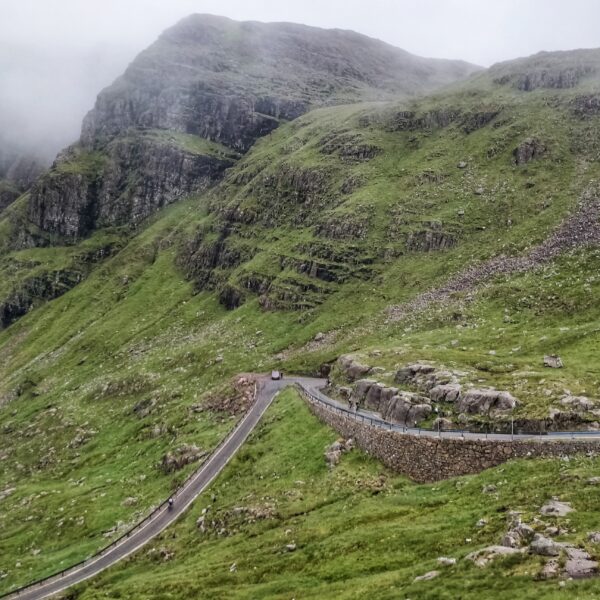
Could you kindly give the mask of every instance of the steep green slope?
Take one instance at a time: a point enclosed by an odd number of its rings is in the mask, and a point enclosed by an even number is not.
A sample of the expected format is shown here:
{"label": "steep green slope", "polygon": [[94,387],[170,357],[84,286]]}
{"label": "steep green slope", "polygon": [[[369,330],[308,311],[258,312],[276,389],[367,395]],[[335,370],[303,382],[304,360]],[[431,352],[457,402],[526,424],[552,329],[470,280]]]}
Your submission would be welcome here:
{"label": "steep green slope", "polygon": [[[130,560],[73,591],[73,596],[85,600],[105,597],[152,598],[394,598],[403,597],[430,599],[511,597],[552,599],[562,597],[595,598],[597,580],[571,581],[562,590],[555,580],[535,581],[546,559],[538,556],[519,555],[499,560],[482,569],[464,558],[472,551],[500,542],[512,518],[510,511],[521,511],[522,522],[532,522],[540,507],[555,494],[577,509],[566,518],[538,518],[536,530],[553,523],[568,531],[557,539],[587,544],[586,532],[598,526],[595,509],[600,491],[585,481],[597,472],[598,460],[583,459],[562,463],[558,461],[518,461],[480,475],[429,485],[415,485],[390,473],[356,449],[343,456],[340,464],[330,470],[323,456],[324,450],[336,439],[334,433],[318,423],[294,391],[284,392],[267,414],[263,425],[182,521]],[[415,578],[435,569],[441,573],[435,580],[415,582]],[[439,566],[438,557],[457,558],[456,566]]]}
{"label": "steep green slope", "polygon": [[[165,454],[191,443],[209,451],[233,423],[216,408],[197,412],[194,405],[237,373],[281,367],[286,371],[317,372],[321,364],[351,351],[367,354],[370,363],[386,370],[421,359],[473,372],[476,379],[512,390],[522,401],[520,417],[540,417],[563,387],[593,396],[597,393],[598,315],[594,299],[598,261],[595,250],[578,246],[540,265],[541,271],[496,273],[477,294],[478,280],[444,298],[443,306],[425,304],[405,313],[403,306],[472,266],[502,254],[518,258],[549,238],[563,220],[575,213],[583,194],[595,201],[599,151],[598,87],[589,73],[584,88],[521,90],[484,75],[462,88],[413,103],[373,104],[321,109],[280,127],[236,163],[216,189],[168,207],[135,227],[104,228],[85,241],[63,245],[29,223],[26,195],[0,215],[0,239],[3,294],[12,294],[26,279],[66,269],[81,272],[81,283],[46,305],[39,298],[24,304],[29,311],[0,334],[0,507],[3,517],[0,538],[0,584],[5,590],[79,559],[107,541],[103,536],[120,521],[132,522],[168,493],[186,471],[166,475],[157,467]],[[548,374],[539,367],[542,354],[563,354],[565,369]],[[79,258],[108,244],[112,251],[84,269]],[[167,142],[193,152],[201,141],[179,138]],[[138,504],[128,506],[133,481]],[[66,533],[52,537],[61,518]],[[552,395],[539,391],[545,378]],[[144,136],[172,136],[149,131]]]}

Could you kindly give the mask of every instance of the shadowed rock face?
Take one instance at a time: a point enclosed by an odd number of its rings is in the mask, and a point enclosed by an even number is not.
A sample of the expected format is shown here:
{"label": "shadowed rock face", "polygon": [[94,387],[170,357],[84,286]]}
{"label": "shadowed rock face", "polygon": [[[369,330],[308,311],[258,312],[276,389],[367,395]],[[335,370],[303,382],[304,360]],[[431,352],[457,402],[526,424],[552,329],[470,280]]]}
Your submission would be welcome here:
{"label": "shadowed rock face", "polygon": [[20,195],[19,190],[9,182],[0,180],[0,212],[2,211],[15,201]]}
{"label": "shadowed rock face", "polygon": [[164,206],[191,192],[201,191],[220,178],[224,170],[233,164],[233,158],[197,154],[163,141],[147,136],[136,135],[132,137],[120,138],[111,143],[101,155],[87,153],[79,148],[72,148],[59,158],[51,170],[33,186],[29,203],[29,219],[43,230],[74,239],[83,237],[98,227],[128,224],[135,225]]}

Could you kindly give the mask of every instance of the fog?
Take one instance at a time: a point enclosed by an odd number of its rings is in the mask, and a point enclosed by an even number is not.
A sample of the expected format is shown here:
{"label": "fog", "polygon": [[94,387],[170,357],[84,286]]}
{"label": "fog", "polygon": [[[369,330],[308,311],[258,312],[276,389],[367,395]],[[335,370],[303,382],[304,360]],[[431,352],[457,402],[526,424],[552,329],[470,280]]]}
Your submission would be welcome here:
{"label": "fog", "polygon": [[61,148],[77,139],[82,118],[93,105],[97,93],[116,78],[139,51],[151,43],[163,30],[189,14],[196,12],[219,14],[240,20],[289,21],[324,27],[352,29],[380,39],[419,55],[463,59],[483,66],[540,51],[600,46],[597,24],[600,16],[600,3],[595,0],[380,0],[300,0],[292,3],[279,0],[62,0],[0,0],[0,138],[4,146],[11,144],[49,159]]}

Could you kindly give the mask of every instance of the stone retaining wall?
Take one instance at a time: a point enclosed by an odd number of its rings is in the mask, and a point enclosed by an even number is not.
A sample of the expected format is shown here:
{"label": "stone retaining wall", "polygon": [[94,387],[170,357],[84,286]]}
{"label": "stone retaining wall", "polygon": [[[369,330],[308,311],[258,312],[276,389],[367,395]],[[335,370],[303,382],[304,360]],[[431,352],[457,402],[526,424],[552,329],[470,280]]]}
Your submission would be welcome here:
{"label": "stone retaining wall", "polygon": [[600,442],[571,440],[549,441],[509,441],[457,439],[421,437],[396,431],[385,430],[356,420],[345,415],[337,413],[305,397],[312,413],[344,437],[353,439],[359,448],[377,458],[394,471],[405,475],[418,482],[431,482],[456,476],[477,473],[515,458],[536,457],[557,457],[582,453],[593,455],[600,455]]}

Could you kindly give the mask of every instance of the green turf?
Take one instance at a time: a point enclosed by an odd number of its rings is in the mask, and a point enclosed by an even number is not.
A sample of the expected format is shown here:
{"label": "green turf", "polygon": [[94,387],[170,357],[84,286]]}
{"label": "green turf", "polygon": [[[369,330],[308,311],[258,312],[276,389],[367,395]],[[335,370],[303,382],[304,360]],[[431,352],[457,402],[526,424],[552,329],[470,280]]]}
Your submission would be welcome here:
{"label": "green turf", "polygon": [[[541,567],[540,558],[527,556],[501,560],[482,570],[464,559],[469,552],[499,541],[507,527],[507,511],[521,509],[523,521],[531,521],[541,505],[560,490],[561,500],[572,501],[575,511],[566,519],[546,519],[569,528],[573,532],[560,539],[578,542],[586,540],[586,531],[598,527],[596,508],[600,491],[584,482],[598,470],[598,460],[546,461],[517,461],[479,475],[428,485],[416,485],[383,469],[377,462],[356,450],[343,456],[341,463],[330,471],[324,459],[324,449],[336,439],[335,433],[317,422],[299,396],[291,390],[281,394],[267,414],[263,424],[207,492],[198,499],[183,520],[124,563],[74,590],[74,597],[85,599],[110,597],[135,598],[349,598],[531,598],[596,598],[597,581],[568,582],[564,590],[555,581],[543,582],[534,580]],[[415,577],[435,569],[442,571],[440,577],[430,582],[413,582]],[[269,517],[252,522],[244,508],[260,509]],[[458,559],[456,567],[438,567],[437,557],[448,556]],[[201,532],[195,523],[207,507],[206,532]],[[494,483],[498,489],[497,495],[483,494],[483,486]],[[482,529],[475,526],[482,517],[488,521]],[[296,551],[287,551],[287,544],[296,544]]]}
{"label": "green turf", "polygon": [[[433,307],[405,322],[389,323],[386,310],[438,285],[472,263],[501,253],[518,255],[542,240],[574,209],[582,192],[598,177],[600,126],[597,116],[582,118],[572,108],[578,95],[599,89],[590,79],[576,89],[523,92],[485,76],[431,97],[410,102],[332,107],[310,113],[265,137],[229,171],[223,183],[203,196],[189,198],[162,211],[135,229],[102,230],[72,246],[36,230],[27,219],[27,194],[0,214],[0,304],[23,292],[23,286],[68,270],[80,273],[82,282],[49,303],[43,294],[30,297],[31,309],[0,335],[0,491],[15,488],[1,503],[0,590],[6,590],[79,560],[109,540],[102,535],[120,522],[132,523],[160,501],[188,471],[167,477],[156,468],[162,454],[187,442],[212,449],[234,423],[220,413],[190,413],[189,408],[237,373],[282,368],[285,372],[316,373],[322,363],[354,351],[386,369],[423,359],[470,372],[481,383],[510,389],[521,401],[519,415],[541,417],[563,390],[598,397],[597,253],[589,250],[563,257],[539,272],[494,280],[470,301],[460,296],[444,308]],[[451,249],[427,252],[409,248],[408,238],[437,228],[437,224],[457,242]],[[548,149],[544,156],[520,167],[513,164],[513,149],[530,137],[540,138]],[[84,152],[69,169],[92,175],[106,157]],[[560,463],[542,463],[535,467],[512,466],[514,478],[556,473]],[[409,131],[398,130],[398,112],[407,110],[429,124]],[[553,373],[541,368],[542,355],[552,351],[562,355],[566,368]],[[179,134],[148,132],[202,151],[205,143]],[[476,113],[499,111],[490,122],[468,134],[465,129]],[[339,597],[359,591],[323,574]],[[352,158],[352,152],[361,147],[378,149],[368,162]],[[386,574],[377,593],[385,597],[396,576]],[[239,294],[240,307],[228,312],[221,301]],[[410,514],[415,523],[429,516],[425,504]],[[150,402],[153,411],[141,419],[132,409]],[[449,125],[434,124],[449,111],[460,115]],[[411,547],[405,551],[408,562],[425,557]],[[310,344],[318,332],[329,333],[326,344]],[[123,506],[134,485],[137,506]],[[453,488],[458,506],[472,501]],[[504,571],[490,571],[492,577],[501,585]],[[403,585],[418,572],[398,575]],[[557,480],[556,494],[571,489]],[[481,591],[477,574],[472,574],[473,589]],[[220,248],[217,264],[211,263],[212,251]],[[108,245],[111,252],[90,259]],[[371,564],[358,545],[356,555]]]}

